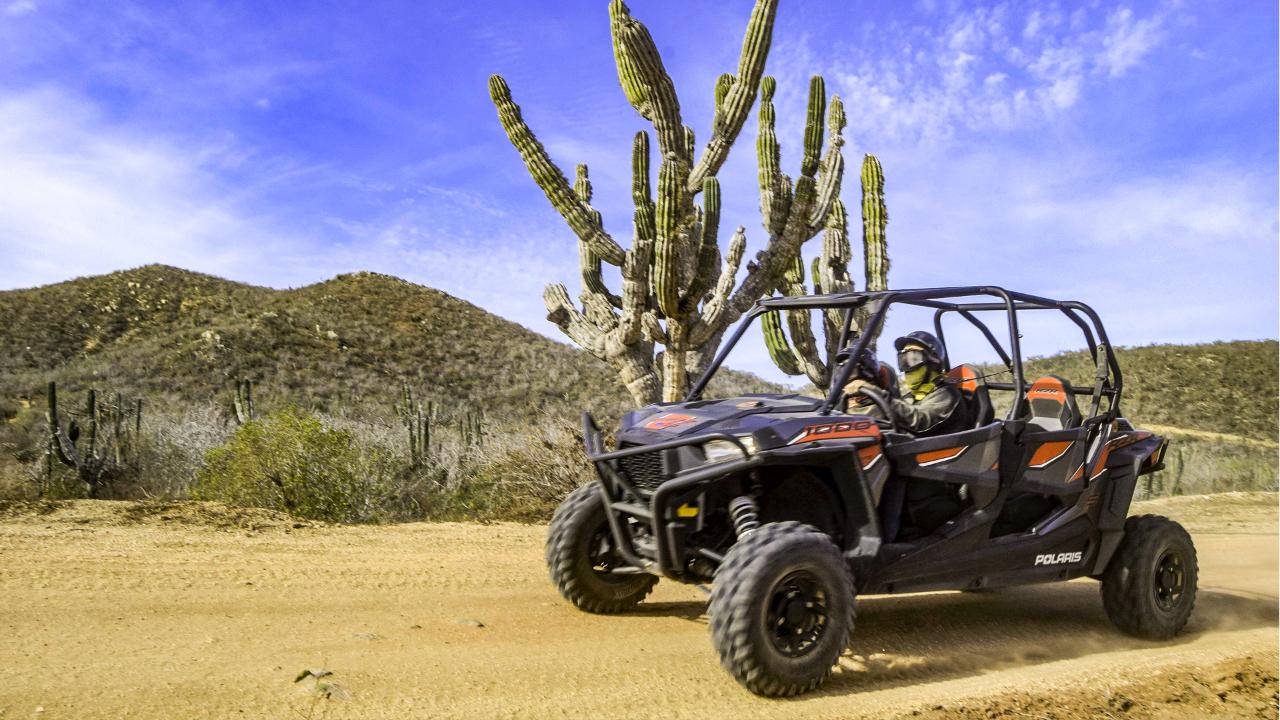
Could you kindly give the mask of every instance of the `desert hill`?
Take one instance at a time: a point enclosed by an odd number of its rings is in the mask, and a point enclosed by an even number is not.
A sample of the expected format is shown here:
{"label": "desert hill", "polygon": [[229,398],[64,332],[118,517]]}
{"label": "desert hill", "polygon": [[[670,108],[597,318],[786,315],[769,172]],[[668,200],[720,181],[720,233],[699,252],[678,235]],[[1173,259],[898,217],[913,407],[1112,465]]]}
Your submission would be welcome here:
{"label": "desert hill", "polygon": [[[96,385],[161,402],[224,402],[236,379],[254,378],[263,397],[334,413],[351,407],[390,406],[406,379],[425,397],[447,406],[485,408],[497,414],[521,416],[542,410],[573,411],[586,406],[611,414],[630,404],[611,369],[578,349],[554,341],[443,292],[384,275],[357,272],[289,291],[258,287],[167,266],[155,265],[35,288],[0,292],[0,403],[39,399],[49,378],[75,389]],[[1125,415],[1137,421],[1275,442],[1277,434],[1277,344],[1276,340],[1123,348],[1118,351],[1125,376]],[[1088,385],[1094,368],[1084,352],[1028,360],[1028,377],[1053,372]],[[724,383],[739,391],[767,391],[771,385],[744,373],[730,373]]]}
{"label": "desert hill", "polygon": [[[610,413],[624,406],[629,399],[610,368],[580,350],[554,341],[443,292],[384,275],[356,272],[297,289],[277,290],[243,284],[167,266],[151,266],[0,294],[0,398],[37,398],[50,378],[76,388],[97,385],[163,402],[203,402],[224,399],[237,378],[252,378],[263,395],[332,413],[351,406],[390,405],[405,380],[413,384],[424,399],[517,416],[548,409],[591,406]],[[732,375],[744,390],[763,389],[764,383],[744,374]]]}
{"label": "desert hill", "polygon": [[[1219,342],[1193,345],[1156,345],[1116,349],[1124,381],[1123,413],[1137,423],[1172,426],[1275,442],[1277,438],[1278,366],[1280,354],[1276,340]],[[1025,373],[1028,378],[1056,374],[1090,387],[1095,370],[1089,354],[1081,351],[1028,359]]]}

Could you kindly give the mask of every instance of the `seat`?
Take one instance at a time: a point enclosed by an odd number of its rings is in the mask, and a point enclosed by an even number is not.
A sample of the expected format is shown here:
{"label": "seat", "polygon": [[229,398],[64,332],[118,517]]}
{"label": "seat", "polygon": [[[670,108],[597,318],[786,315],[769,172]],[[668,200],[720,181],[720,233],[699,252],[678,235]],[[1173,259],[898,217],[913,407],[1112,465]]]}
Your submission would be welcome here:
{"label": "seat", "polygon": [[1060,376],[1048,375],[1034,381],[1027,390],[1023,417],[1027,419],[1026,432],[1021,439],[1017,474],[1013,475],[1010,494],[993,526],[992,538],[1027,531],[1037,522],[1071,501],[1070,496],[1079,492],[1083,486],[1070,479],[1083,460],[1085,449],[1081,433],[1061,432],[1074,430],[1080,426],[1081,416],[1070,383]]}
{"label": "seat", "polygon": [[1081,424],[1081,414],[1069,382],[1058,375],[1047,375],[1034,381],[1027,390],[1026,397],[1029,413],[1028,427],[1033,427],[1044,432],[1049,432],[1074,428]]}
{"label": "seat", "polygon": [[972,428],[982,427],[994,422],[994,410],[985,379],[974,365],[963,364],[950,369],[946,375],[948,382],[958,388],[969,410],[970,416],[974,421]]}

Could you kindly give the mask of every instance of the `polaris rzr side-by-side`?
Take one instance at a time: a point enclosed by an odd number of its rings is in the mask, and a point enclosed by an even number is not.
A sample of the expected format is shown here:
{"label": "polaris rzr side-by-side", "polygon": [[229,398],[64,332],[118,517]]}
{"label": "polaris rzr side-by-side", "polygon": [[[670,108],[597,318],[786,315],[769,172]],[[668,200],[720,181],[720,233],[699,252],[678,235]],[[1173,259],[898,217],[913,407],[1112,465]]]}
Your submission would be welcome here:
{"label": "polaris rzr side-by-side", "polygon": [[[765,299],[757,303],[683,401],[652,405],[626,414],[611,452],[590,414],[584,414],[585,450],[599,480],[570,493],[553,517],[546,547],[551,577],[564,597],[586,612],[615,613],[634,608],[662,577],[686,583],[712,582],[708,612],[713,643],[726,670],[755,694],[783,697],[813,689],[827,677],[852,638],[856,595],[991,588],[1090,577],[1100,580],[1104,611],[1119,629],[1142,638],[1167,639],[1184,628],[1195,602],[1197,567],[1193,541],[1178,523],[1156,516],[1127,517],[1138,476],[1161,469],[1167,440],[1134,427],[1120,415],[1123,375],[1095,310],[1080,302],[1056,301],[993,287],[961,287]],[[960,318],[981,333],[1007,367],[1011,382],[989,382],[975,365],[944,366],[945,378],[958,389],[970,423],[949,434],[916,437],[894,422],[882,394],[873,398],[881,413],[858,413],[843,390],[854,377],[885,376],[865,367],[866,352],[892,306],[932,309],[934,330],[945,352],[944,318]],[[708,382],[755,319],[772,310],[842,311],[844,320],[836,366],[825,399],[791,394],[702,399]],[[1097,368],[1092,386],[1077,386],[1058,376],[1024,379],[1018,320],[1029,311],[1060,312],[1080,329]],[[995,314],[1007,320],[1007,348],[981,318]],[[1007,393],[1009,409],[1004,418],[994,417],[993,392]],[[863,315],[874,332],[856,332],[855,314]],[[886,494],[896,483],[908,492]]]}

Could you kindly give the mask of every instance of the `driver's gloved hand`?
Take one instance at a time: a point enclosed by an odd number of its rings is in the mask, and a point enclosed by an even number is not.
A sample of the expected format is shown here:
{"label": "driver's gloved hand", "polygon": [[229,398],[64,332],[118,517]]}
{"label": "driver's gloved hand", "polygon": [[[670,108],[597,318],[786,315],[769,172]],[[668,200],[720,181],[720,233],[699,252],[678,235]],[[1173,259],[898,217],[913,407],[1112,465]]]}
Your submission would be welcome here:
{"label": "driver's gloved hand", "polygon": [[871,398],[887,399],[882,389],[870,383],[865,382],[857,391],[858,394],[867,397],[867,404],[871,404],[875,401]]}

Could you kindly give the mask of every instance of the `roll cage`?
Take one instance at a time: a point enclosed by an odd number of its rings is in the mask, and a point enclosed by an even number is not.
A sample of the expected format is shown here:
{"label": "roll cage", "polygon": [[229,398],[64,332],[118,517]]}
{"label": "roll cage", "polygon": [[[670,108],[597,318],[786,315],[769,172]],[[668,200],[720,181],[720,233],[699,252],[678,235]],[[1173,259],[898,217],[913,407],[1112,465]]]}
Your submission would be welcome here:
{"label": "roll cage", "polygon": [[[1013,401],[1008,418],[1013,419],[1022,413],[1027,388],[1023,368],[1018,321],[1019,311],[1054,310],[1061,312],[1081,330],[1097,370],[1093,387],[1071,386],[1073,393],[1092,395],[1092,410],[1088,415],[1109,423],[1119,417],[1123,383],[1120,368],[1099,316],[1090,306],[1078,301],[1060,301],[1008,290],[994,285],[896,290],[769,298],[758,301],[728,339],[686,397],[686,402],[699,400],[708,383],[755,319],[767,312],[778,310],[844,310],[844,317],[838,347],[851,349],[850,356],[856,358],[883,326],[890,306],[900,304],[934,309],[934,331],[945,347],[942,319],[949,313],[955,313],[979,330],[1012,374],[1013,383],[988,382],[990,389],[1013,391]],[[835,372],[826,398],[818,412],[828,416],[837,406],[854,369],[854,362],[844,362]],[[990,328],[974,313],[1006,311],[1009,344],[1008,351],[1002,346]],[[869,306],[868,330],[874,328],[876,332],[860,332],[854,325],[855,311]],[[1110,399],[1107,411],[1098,418],[1103,397]],[[957,301],[977,297],[993,298],[987,301]]]}

